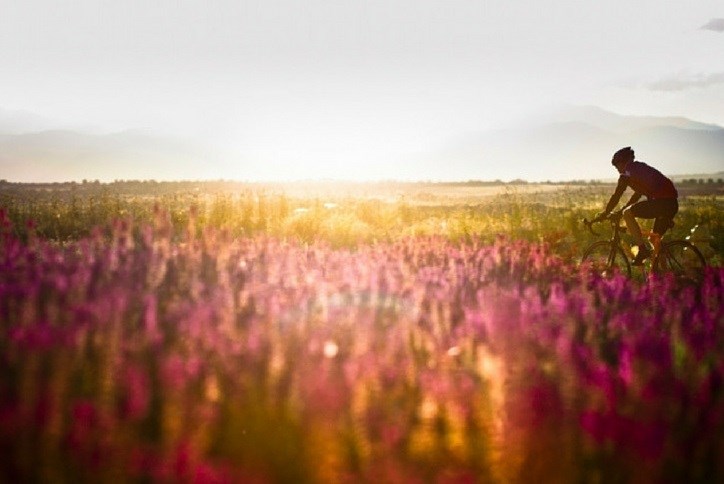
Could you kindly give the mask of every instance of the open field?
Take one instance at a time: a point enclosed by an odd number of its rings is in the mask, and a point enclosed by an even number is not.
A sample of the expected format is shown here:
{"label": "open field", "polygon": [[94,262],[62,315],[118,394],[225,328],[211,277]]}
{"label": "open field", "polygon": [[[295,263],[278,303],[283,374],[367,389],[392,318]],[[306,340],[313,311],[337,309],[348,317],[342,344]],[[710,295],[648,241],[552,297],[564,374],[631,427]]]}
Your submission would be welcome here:
{"label": "open field", "polygon": [[[338,184],[332,183],[263,185],[226,182],[120,182],[111,184],[64,184],[42,185],[0,184],[0,204],[7,212],[17,236],[27,239],[28,221],[32,221],[33,234],[62,244],[89,235],[94,227],[107,228],[117,219],[126,219],[138,226],[158,222],[159,215],[167,218],[175,235],[182,233],[191,221],[199,234],[210,227],[226,230],[233,238],[263,234],[306,242],[324,240],[337,247],[393,240],[407,236],[440,235],[452,240],[468,240],[474,236],[490,242],[502,235],[514,240],[545,241],[561,256],[573,262],[594,239],[583,227],[580,220],[601,210],[613,190],[612,184],[533,184],[511,185],[507,184],[358,183]],[[724,251],[724,227],[722,185],[714,183],[680,187],[681,207],[670,237],[684,238],[698,225],[702,248],[712,265],[720,265]]]}
{"label": "open field", "polygon": [[433,185],[352,186],[326,192],[314,187],[240,187],[172,184],[101,185],[61,187],[3,185],[0,190],[0,482],[308,482],[719,482],[724,480],[724,284],[721,195],[700,191],[683,198],[673,235],[680,237],[699,224],[710,234],[699,242],[710,263],[698,280],[679,280],[670,276],[601,277],[578,263],[584,247],[594,239],[579,221],[602,209],[612,185],[437,186]]}

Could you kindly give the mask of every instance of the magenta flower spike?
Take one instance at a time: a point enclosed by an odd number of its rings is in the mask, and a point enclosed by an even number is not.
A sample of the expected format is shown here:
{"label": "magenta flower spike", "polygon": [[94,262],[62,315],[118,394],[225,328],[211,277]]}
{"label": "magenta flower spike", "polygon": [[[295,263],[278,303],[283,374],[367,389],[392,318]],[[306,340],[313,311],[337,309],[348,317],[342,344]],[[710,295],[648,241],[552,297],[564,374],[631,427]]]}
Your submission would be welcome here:
{"label": "magenta flower spike", "polygon": [[312,238],[304,242],[267,233],[241,235],[204,225],[209,215],[201,206],[179,224],[160,209],[148,215],[151,225],[124,218],[70,245],[52,244],[38,236],[32,243],[15,239],[6,211],[0,208],[0,436],[2,482],[41,481],[56,469],[73,482],[97,482],[105,479],[200,482],[355,482],[377,478],[394,482],[467,482],[635,480],[641,467],[653,481],[723,479],[724,468],[717,459],[724,430],[722,268],[709,268],[700,283],[684,283],[671,278],[596,278],[555,252],[556,241],[537,242],[477,236],[454,242],[442,236],[412,236],[343,248]]}

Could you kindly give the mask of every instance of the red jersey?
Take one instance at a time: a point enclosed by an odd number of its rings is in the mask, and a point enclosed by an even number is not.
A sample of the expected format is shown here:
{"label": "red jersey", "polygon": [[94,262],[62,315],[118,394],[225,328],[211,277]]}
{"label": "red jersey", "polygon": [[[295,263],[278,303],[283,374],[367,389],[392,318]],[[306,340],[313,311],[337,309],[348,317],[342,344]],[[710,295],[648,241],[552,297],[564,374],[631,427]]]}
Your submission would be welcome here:
{"label": "red jersey", "polygon": [[674,199],[678,198],[678,193],[671,180],[654,168],[640,161],[632,161],[627,165],[625,170],[621,175],[619,179],[619,185],[624,183],[636,192],[645,196],[649,199]]}

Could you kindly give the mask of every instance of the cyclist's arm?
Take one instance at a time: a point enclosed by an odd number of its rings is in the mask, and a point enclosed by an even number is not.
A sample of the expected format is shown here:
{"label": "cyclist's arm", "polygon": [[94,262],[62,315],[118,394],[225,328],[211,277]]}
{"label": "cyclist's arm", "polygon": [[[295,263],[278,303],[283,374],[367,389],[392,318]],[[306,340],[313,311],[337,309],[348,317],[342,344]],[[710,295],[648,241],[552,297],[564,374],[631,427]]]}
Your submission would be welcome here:
{"label": "cyclist's arm", "polygon": [[604,213],[610,213],[615,208],[624,192],[627,187],[627,177],[621,176],[618,181],[618,183],[614,193],[609,200],[606,206]]}

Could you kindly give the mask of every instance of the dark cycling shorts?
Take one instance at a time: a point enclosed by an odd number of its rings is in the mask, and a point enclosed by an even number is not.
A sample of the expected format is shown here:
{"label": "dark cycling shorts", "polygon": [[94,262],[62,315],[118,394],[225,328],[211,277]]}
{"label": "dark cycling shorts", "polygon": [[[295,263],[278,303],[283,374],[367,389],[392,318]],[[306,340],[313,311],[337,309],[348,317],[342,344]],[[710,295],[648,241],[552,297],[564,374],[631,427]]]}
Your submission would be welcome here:
{"label": "dark cycling shorts", "polygon": [[651,219],[655,219],[653,230],[656,234],[663,235],[673,224],[673,219],[678,211],[678,200],[674,198],[670,199],[663,199],[645,200],[632,205],[630,209],[632,214],[638,218]]}

